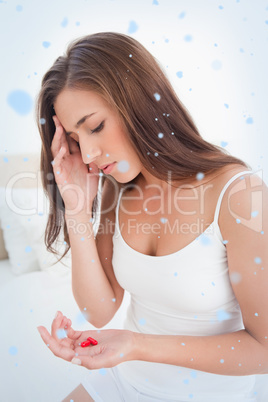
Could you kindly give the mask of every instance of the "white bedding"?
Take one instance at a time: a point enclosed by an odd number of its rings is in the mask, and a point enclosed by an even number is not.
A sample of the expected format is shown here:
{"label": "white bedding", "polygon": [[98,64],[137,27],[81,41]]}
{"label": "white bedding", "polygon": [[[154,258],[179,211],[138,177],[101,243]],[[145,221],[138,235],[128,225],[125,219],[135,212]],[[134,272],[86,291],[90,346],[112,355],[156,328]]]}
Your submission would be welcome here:
{"label": "white bedding", "polygon": [[[1,321],[0,340],[0,401],[9,402],[59,402],[79,384],[81,379],[86,374],[86,369],[72,364],[56,357],[46,348],[36,328],[39,324],[49,328],[57,310],[61,310],[64,314],[72,320],[74,329],[87,329],[94,328],[88,322],[82,323],[83,318],[72,294],[71,287],[71,275],[69,269],[63,271],[62,268],[53,267],[47,271],[36,271],[16,277],[11,272],[8,260],[0,261],[0,317]],[[120,309],[114,318],[106,327],[108,328],[122,327],[122,318],[128,302],[126,297]]]}
{"label": "white bedding", "polygon": [[[64,269],[60,266],[55,266],[46,271],[36,271],[16,277],[11,273],[9,260],[0,261],[0,317],[1,321],[0,340],[0,400],[7,402],[59,402],[78,385],[86,372],[85,368],[77,366],[55,357],[45,346],[36,328],[39,324],[49,327],[57,310],[60,310],[73,321],[74,329],[87,329],[94,328],[88,323],[83,323],[81,314],[72,294],[71,287],[71,274],[68,268]],[[259,375],[256,388],[258,402],[268,402],[268,375]],[[121,328],[123,319],[130,297],[126,295],[122,306],[107,328]]]}

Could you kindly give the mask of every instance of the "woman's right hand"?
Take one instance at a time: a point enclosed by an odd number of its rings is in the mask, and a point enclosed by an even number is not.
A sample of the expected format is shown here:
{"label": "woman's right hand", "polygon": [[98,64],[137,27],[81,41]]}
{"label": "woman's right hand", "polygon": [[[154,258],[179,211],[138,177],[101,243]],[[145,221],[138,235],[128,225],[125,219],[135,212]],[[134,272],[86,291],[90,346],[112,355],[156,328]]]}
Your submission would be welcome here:
{"label": "woman's right hand", "polygon": [[[75,364],[79,364],[88,369],[93,370],[113,367],[125,361],[136,360],[137,347],[136,344],[137,335],[131,331],[121,329],[117,330],[112,329],[98,330],[76,331],[71,326],[73,322],[65,316],[59,311],[52,323],[51,328],[51,335],[45,326],[38,326],[37,328],[44,342],[49,348],[54,355],[65,360]],[[97,341],[97,345],[87,345],[90,347],[84,347],[80,344],[86,341],[89,336]]]}
{"label": "woman's right hand", "polygon": [[76,141],[70,137],[67,139],[64,129],[59,120],[55,115],[53,118],[56,128],[55,134],[51,145],[51,149],[54,160],[52,162],[55,179],[64,202],[66,212],[73,215],[85,212],[91,212],[91,207],[98,190],[99,173],[97,165],[94,162],[87,165],[83,162],[80,149]]}

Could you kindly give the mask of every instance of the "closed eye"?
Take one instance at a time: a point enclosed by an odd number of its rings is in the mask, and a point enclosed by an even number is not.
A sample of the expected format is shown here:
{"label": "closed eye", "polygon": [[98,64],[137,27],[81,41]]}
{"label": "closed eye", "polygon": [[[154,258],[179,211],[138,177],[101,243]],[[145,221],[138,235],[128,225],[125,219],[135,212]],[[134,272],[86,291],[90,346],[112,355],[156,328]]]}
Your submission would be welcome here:
{"label": "closed eye", "polygon": [[91,130],[91,134],[98,132],[99,132],[103,129],[104,125],[104,121],[102,121],[98,127],[97,127],[93,130]]}

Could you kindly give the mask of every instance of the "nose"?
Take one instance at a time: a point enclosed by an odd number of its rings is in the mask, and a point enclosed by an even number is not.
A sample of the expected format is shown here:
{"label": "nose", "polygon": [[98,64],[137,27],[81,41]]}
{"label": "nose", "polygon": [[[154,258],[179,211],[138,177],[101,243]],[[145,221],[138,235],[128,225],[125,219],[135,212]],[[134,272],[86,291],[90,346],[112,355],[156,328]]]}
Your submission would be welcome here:
{"label": "nose", "polygon": [[83,163],[88,164],[95,161],[97,157],[101,155],[101,153],[100,149],[95,148],[91,148],[93,149],[82,151],[81,151]]}
{"label": "nose", "polygon": [[90,144],[89,141],[81,141],[81,136],[80,138],[80,147],[82,159],[85,164],[88,164],[96,160],[96,158],[100,156],[101,155],[101,151],[100,147],[95,144]]}

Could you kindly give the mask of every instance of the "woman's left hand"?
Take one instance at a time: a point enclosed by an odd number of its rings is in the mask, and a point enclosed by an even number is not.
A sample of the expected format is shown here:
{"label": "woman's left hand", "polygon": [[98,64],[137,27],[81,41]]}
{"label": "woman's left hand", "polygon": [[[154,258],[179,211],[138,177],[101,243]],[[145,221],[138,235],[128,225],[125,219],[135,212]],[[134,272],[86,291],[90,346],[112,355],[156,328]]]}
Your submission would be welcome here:
{"label": "woman's left hand", "polygon": [[[70,362],[81,365],[89,369],[96,369],[113,367],[125,361],[131,360],[135,360],[134,353],[135,337],[135,333],[125,330],[101,330],[75,331],[71,326],[71,320],[66,318],[60,311],[57,316],[53,321],[51,328],[51,335],[45,327],[39,325],[38,330],[44,342],[52,352],[56,356]],[[94,346],[82,347],[80,346],[82,342],[86,341],[88,337],[92,337],[98,341],[98,344]]]}

